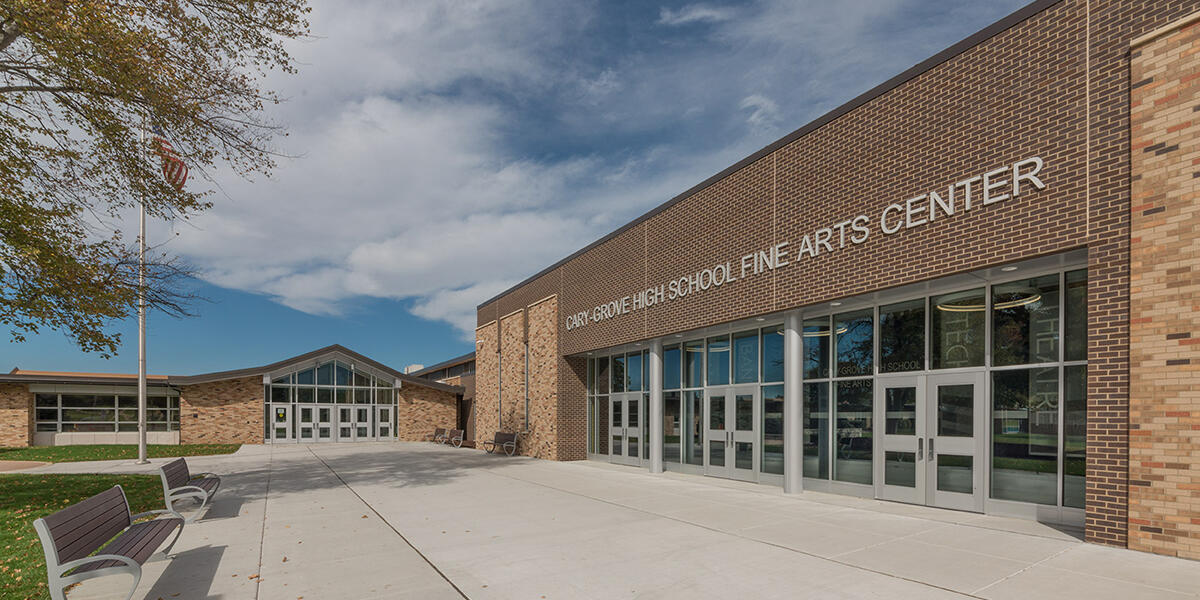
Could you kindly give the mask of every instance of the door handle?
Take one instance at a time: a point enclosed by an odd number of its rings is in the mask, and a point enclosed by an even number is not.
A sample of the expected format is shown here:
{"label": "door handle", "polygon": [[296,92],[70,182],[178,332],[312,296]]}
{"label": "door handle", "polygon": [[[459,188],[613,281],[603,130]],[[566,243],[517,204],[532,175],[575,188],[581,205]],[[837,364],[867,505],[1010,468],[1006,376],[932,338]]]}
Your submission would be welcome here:
{"label": "door handle", "polygon": [[923,446],[924,438],[918,438],[918,444],[916,460],[919,461],[923,460]]}
{"label": "door handle", "polygon": [[929,450],[928,455],[930,461],[934,460],[936,455],[934,442],[934,438],[929,438],[928,446]]}

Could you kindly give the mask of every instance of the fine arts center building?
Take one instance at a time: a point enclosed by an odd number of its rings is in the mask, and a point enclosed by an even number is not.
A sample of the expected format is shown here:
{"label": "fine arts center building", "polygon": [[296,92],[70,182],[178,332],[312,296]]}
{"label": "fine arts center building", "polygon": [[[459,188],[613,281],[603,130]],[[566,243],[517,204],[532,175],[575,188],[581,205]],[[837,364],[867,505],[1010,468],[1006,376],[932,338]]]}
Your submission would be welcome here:
{"label": "fine arts center building", "polygon": [[[1088,541],[1200,560],[1200,202],[1200,51],[1200,21],[1200,0],[1039,0],[755,153],[479,306],[475,354],[409,376],[337,346],[254,369],[151,380],[152,412],[166,441],[294,442],[417,439],[435,426],[464,428],[472,440],[490,440],[497,431],[518,433],[518,453],[543,459],[607,461],[644,469],[741,480],[794,493],[811,490],[1084,527]],[[109,436],[125,433],[129,379],[15,372],[0,377],[0,444],[62,443],[81,417],[96,416]]]}

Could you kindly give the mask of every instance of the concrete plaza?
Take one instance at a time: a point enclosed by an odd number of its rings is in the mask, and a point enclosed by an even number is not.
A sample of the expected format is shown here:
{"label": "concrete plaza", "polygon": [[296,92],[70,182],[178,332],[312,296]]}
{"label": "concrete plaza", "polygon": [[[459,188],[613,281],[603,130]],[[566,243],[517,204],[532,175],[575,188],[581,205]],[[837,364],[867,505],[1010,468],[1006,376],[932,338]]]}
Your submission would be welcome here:
{"label": "concrete plaza", "polygon": [[[171,560],[157,557],[147,564],[136,598],[262,600],[402,598],[806,598],[1085,598],[1089,599],[1200,598],[1200,563],[1081,543],[1072,534],[1031,522],[815,493],[787,496],[770,487],[671,474],[652,476],[638,469],[586,462],[558,463],[415,443],[246,447],[234,455],[188,459],[194,470],[221,473],[225,483],[206,517],[186,528]],[[128,579],[116,576],[86,582],[68,595],[73,599],[117,597]],[[30,472],[139,472],[129,461],[48,465]]]}

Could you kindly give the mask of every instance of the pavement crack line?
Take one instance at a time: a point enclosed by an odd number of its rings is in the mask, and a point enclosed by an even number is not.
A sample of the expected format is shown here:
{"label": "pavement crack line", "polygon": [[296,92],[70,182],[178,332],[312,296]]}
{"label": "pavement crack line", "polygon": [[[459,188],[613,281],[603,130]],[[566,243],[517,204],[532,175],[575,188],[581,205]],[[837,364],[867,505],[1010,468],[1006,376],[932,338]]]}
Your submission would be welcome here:
{"label": "pavement crack line", "polygon": [[469,596],[464,593],[452,580],[389,521],[368,502],[335,470],[320,456],[310,447],[305,448],[349,491],[386,525],[403,541],[464,599],[469,600]]}
{"label": "pavement crack line", "polygon": [[259,596],[262,578],[263,555],[265,544],[265,532],[267,521],[267,513],[269,501],[271,480],[272,474],[274,447],[268,455],[267,464],[267,475],[266,488],[263,499],[263,513],[262,524],[260,532],[260,549],[257,569],[256,573],[258,576],[255,580],[255,600],[258,600]]}
{"label": "pavement crack line", "polygon": [[759,539],[720,529],[670,516],[573,491],[560,488],[546,484],[499,473],[493,470],[487,470],[489,474],[585,498],[599,502],[650,515],[707,530],[719,534],[759,543],[824,561],[830,562],[855,569],[873,573],[894,579],[906,581],[927,587],[970,598],[982,598],[973,594],[955,590],[934,584],[866,567]]}

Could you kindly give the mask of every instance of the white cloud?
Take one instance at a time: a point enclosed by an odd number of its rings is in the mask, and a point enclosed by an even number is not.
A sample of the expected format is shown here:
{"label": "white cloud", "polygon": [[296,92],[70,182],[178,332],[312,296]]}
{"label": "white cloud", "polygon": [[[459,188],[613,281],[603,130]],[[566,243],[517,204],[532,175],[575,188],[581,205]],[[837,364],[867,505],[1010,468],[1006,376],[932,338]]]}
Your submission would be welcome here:
{"label": "white cloud", "polygon": [[665,7],[661,8],[658,23],[664,25],[677,26],[701,22],[708,22],[713,23],[727,21],[733,18],[733,10],[722,7],[713,7],[701,4],[693,4],[674,10]]}

